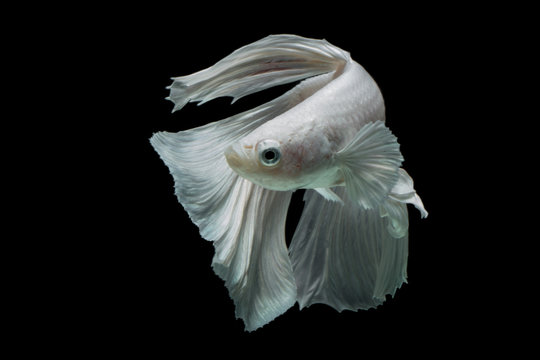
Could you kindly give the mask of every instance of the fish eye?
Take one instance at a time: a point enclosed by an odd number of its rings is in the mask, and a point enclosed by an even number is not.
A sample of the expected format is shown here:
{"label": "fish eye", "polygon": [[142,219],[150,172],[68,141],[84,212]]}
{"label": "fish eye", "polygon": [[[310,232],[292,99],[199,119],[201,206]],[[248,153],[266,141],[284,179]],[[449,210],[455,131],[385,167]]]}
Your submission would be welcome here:
{"label": "fish eye", "polygon": [[279,162],[281,157],[281,153],[278,142],[273,140],[263,140],[258,144],[259,158],[261,163],[265,166],[276,166]]}

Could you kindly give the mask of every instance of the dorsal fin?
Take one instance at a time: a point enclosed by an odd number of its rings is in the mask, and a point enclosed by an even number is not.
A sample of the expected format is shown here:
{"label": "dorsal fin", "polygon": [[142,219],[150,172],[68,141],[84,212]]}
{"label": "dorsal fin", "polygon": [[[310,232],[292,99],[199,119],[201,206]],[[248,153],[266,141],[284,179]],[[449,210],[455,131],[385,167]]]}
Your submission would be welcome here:
{"label": "dorsal fin", "polygon": [[288,83],[340,69],[350,58],[348,53],[332,45],[325,40],[315,40],[293,35],[272,35],[238,49],[212,66],[190,75],[173,78],[168,99],[174,102],[173,112],[180,109],[189,102],[199,102],[203,103],[218,97],[229,96],[233,97],[233,102],[242,97],[271,87]]}

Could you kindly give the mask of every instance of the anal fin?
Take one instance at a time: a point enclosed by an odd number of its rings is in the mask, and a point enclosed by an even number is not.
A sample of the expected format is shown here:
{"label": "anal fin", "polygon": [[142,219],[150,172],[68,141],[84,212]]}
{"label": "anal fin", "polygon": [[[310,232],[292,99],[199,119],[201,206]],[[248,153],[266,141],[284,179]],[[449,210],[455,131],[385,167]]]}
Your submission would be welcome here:
{"label": "anal fin", "polygon": [[344,204],[328,201],[311,190],[306,190],[304,209],[289,250],[297,287],[297,300],[302,308],[315,303],[323,303],[331,306],[340,311],[345,309],[354,310],[374,307],[382,303],[386,294],[393,294],[406,280],[406,270],[408,250],[408,235],[396,239],[387,231],[388,218],[382,218],[378,209],[365,209],[345,195],[346,191],[344,187],[336,187],[331,190],[343,199]]}

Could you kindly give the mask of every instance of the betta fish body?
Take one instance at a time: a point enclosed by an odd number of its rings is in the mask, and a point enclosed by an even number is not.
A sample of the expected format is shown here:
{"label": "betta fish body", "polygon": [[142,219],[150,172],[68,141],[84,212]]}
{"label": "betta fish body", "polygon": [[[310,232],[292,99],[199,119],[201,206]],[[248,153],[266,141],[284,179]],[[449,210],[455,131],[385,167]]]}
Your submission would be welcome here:
{"label": "betta fish body", "polygon": [[[220,96],[232,96],[234,101],[246,95],[277,85],[302,80],[299,84],[278,98],[243,113],[196,128],[176,133],[159,132],[153,135],[150,142],[173,174],[176,195],[204,238],[214,242],[215,254],[212,263],[214,271],[223,279],[236,306],[236,315],[244,321],[247,330],[252,331],[279,316],[298,301],[301,308],[316,303],[328,304],[338,310],[367,309],[381,304],[387,294],[393,295],[406,279],[408,244],[408,216],[406,204],[410,203],[420,210],[423,218],[427,214],[408,174],[400,167],[403,160],[396,138],[385,125],[384,103],[380,90],[369,74],[344,51],[324,41],[289,35],[267,37],[237,50],[211,67],[188,76],[173,78],[169,99],[175,103],[174,112],[190,101],[205,102]],[[292,192],[305,188],[304,209],[288,250],[285,241],[285,221]]]}

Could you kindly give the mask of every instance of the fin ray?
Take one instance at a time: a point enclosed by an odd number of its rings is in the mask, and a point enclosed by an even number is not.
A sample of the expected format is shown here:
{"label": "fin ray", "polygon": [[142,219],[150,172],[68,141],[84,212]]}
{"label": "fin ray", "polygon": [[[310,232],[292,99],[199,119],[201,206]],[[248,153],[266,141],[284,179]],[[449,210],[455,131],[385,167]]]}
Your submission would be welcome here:
{"label": "fin ray", "polygon": [[381,120],[364,125],[350,143],[336,154],[336,158],[340,164],[348,194],[367,210],[377,208],[381,204],[398,180],[399,174],[399,168],[403,160],[396,137],[389,130]]}
{"label": "fin ray", "polygon": [[330,201],[339,202],[337,203],[343,204],[343,200],[334,192],[329,188],[316,188],[312,189],[314,190],[326,199]]}

